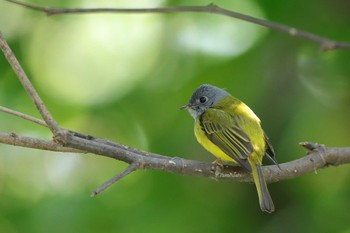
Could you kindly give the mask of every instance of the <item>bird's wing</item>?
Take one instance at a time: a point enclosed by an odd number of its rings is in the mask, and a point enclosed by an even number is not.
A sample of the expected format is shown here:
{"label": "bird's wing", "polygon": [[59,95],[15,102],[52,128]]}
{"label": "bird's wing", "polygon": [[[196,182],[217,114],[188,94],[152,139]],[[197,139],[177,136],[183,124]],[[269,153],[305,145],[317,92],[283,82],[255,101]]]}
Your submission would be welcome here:
{"label": "bird's wing", "polygon": [[207,136],[209,140],[221,149],[221,150],[249,172],[251,171],[251,167],[247,159],[249,155],[253,152],[253,148],[250,140],[246,133],[243,132],[243,131],[235,121],[231,115],[221,110],[210,108],[200,117],[200,123],[203,130]]}
{"label": "bird's wing", "polygon": [[278,162],[277,161],[275,156],[275,152],[273,148],[271,143],[270,142],[268,137],[264,131],[264,135],[266,144],[266,151],[265,153],[267,156],[275,165],[279,166]]}

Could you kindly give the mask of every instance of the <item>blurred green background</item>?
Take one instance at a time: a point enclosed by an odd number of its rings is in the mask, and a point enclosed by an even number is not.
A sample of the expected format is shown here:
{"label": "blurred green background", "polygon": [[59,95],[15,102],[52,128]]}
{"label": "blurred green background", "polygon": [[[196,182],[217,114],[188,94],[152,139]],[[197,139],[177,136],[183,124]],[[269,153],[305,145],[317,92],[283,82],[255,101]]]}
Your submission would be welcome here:
{"label": "blurred green background", "polygon": [[[0,0],[0,29],[55,118],[61,126],[156,153],[211,162],[214,158],[196,143],[193,133],[193,118],[178,108],[187,102],[194,89],[202,83],[209,83],[224,88],[248,104],[260,118],[275,148],[280,164],[304,156],[306,152],[297,145],[301,141],[311,141],[333,146],[349,146],[350,110],[350,51],[321,52],[318,45],[233,19],[209,14],[186,14],[121,15],[111,14],[65,15],[50,17]],[[260,211],[254,185],[226,180],[216,180],[194,177],[184,177],[156,171],[140,171],[128,176],[97,197],[91,199],[90,192],[127,166],[123,163],[98,156],[57,153],[0,145],[0,232],[16,233],[21,232],[153,232],[333,232],[350,233],[350,166],[331,167],[292,180],[271,184],[269,188],[277,209],[275,213],[269,215]],[[337,40],[350,41],[350,2],[345,0],[275,1],[234,0],[236,1],[213,1],[222,7],[289,25]],[[2,54],[0,60],[0,105],[40,117]],[[30,2],[53,7],[143,7],[189,5],[207,5],[209,1],[162,1],[156,0],[134,1],[52,1],[37,0]],[[51,137],[47,129],[0,112],[0,131],[45,138]]]}

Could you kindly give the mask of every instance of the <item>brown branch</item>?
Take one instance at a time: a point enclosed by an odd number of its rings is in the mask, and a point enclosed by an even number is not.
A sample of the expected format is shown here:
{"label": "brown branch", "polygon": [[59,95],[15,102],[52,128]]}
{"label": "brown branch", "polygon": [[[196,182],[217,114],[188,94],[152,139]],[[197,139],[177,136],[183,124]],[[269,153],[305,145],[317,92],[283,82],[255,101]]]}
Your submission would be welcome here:
{"label": "brown branch", "polygon": [[255,24],[283,33],[319,44],[324,52],[325,51],[337,49],[343,49],[350,50],[350,43],[348,42],[337,41],[324,37],[315,34],[282,24],[269,21],[257,18],[222,8],[214,4],[210,4],[207,6],[183,6],[167,7],[145,8],[69,8],[71,9],[63,8],[58,8],[44,7],[15,0],[4,0],[33,10],[34,10],[46,13],[49,16],[63,14],[78,14],[101,13],[165,13],[207,13],[220,15],[238,19]]}
{"label": "brown branch", "polygon": [[29,148],[52,151],[59,152],[63,152],[82,153],[86,153],[83,151],[66,147],[64,147],[61,145],[50,140],[39,139],[31,137],[21,136],[14,133],[4,133],[0,132],[0,143],[28,148]]}
{"label": "brown branch", "polygon": [[131,173],[137,170],[137,164],[132,163],[123,171],[99,187],[94,191],[92,192],[91,196],[93,197],[99,194],[112,185],[119,180]]}
{"label": "brown branch", "polygon": [[47,127],[47,125],[44,121],[28,115],[11,109],[1,106],[0,107],[0,111],[13,115],[26,120],[33,122],[42,126]]}
{"label": "brown branch", "polygon": [[[251,175],[243,170],[241,167],[226,165],[222,168],[219,166],[209,163],[161,155],[135,149],[115,143],[115,146],[111,145],[107,145],[106,141],[102,139],[97,139],[90,136],[76,136],[71,133],[68,140],[71,148],[63,147],[51,141],[44,140],[28,137],[19,136],[15,134],[0,133],[0,143],[25,147],[65,152],[88,152],[112,158],[136,166],[135,170],[159,170],[169,172],[180,175],[208,177],[218,179],[231,179],[242,182],[252,182]],[[325,168],[331,165],[336,166],[350,163],[350,148],[328,148],[322,145],[306,142],[300,144],[309,150],[309,154],[299,159],[280,164],[280,169],[277,165],[264,166],[263,171],[267,182],[271,183],[294,178],[317,170],[318,169]],[[78,149],[73,151],[72,147]],[[117,180],[125,176],[124,175]]]}
{"label": "brown branch", "polygon": [[0,33],[0,46],[6,58],[16,74],[22,85],[27,92],[33,102],[41,115],[50,129],[53,133],[55,135],[59,133],[60,129],[57,123],[53,118],[35,89],[29,80],[14,54],[4,38],[1,32]]}

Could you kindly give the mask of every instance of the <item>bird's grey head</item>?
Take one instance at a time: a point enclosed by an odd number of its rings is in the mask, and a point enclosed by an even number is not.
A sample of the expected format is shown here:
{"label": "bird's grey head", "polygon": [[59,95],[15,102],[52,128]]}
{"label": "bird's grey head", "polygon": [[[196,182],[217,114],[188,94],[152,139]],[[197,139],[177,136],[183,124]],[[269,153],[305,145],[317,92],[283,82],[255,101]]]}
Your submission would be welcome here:
{"label": "bird's grey head", "polygon": [[223,98],[230,95],[229,93],[222,89],[208,84],[204,84],[200,86],[196,89],[196,90],[192,95],[189,101],[189,103],[181,107],[180,109],[188,109],[191,115],[195,120],[209,108],[215,105]]}

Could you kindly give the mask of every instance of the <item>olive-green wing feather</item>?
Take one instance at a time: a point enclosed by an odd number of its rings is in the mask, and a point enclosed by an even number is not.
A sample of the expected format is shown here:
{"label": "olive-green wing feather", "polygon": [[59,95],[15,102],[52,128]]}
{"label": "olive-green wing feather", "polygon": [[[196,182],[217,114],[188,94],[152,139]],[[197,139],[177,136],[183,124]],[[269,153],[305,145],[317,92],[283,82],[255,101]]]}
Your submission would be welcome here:
{"label": "olive-green wing feather", "polygon": [[240,165],[248,171],[251,172],[251,167],[247,159],[252,152],[253,148],[249,138],[237,124],[231,115],[221,110],[215,109],[208,109],[199,119],[202,128],[209,140],[217,146]]}
{"label": "olive-green wing feather", "polygon": [[270,142],[268,137],[264,131],[264,135],[266,144],[266,151],[265,153],[270,160],[276,165],[280,168],[280,167],[277,161],[275,156],[275,152],[273,148],[271,143]]}

